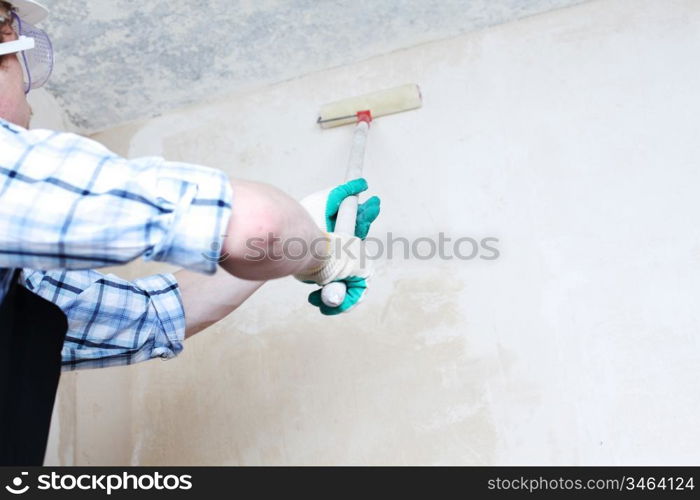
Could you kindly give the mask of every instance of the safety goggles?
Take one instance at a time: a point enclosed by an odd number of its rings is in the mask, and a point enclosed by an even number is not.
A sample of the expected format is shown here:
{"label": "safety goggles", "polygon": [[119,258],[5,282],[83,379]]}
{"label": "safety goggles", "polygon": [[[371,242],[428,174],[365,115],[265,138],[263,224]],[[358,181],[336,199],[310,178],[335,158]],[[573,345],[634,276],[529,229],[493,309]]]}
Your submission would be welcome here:
{"label": "safety goggles", "polygon": [[23,69],[25,89],[25,93],[42,86],[47,82],[52,72],[54,63],[53,47],[47,34],[42,30],[21,19],[15,12],[11,12],[11,27],[18,36],[17,40],[0,44],[0,56],[5,54],[18,53],[18,58]]}

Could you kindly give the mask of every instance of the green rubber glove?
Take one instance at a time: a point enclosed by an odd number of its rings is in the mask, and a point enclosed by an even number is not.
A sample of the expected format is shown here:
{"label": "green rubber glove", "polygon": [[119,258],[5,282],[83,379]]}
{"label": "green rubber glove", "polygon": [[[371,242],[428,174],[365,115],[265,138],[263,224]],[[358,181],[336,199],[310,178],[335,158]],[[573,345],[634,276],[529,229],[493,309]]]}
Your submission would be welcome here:
{"label": "green rubber glove", "polygon": [[356,276],[351,276],[342,280],[346,283],[347,289],[345,298],[342,304],[336,307],[330,307],[323,303],[321,295],[323,290],[319,289],[310,294],[308,298],[309,303],[319,308],[322,314],[330,316],[340,314],[348,311],[361,302],[367,289],[367,278]]}
{"label": "green rubber glove", "polygon": [[[333,233],[340,205],[345,198],[359,194],[369,189],[365,178],[358,178],[331,189],[322,190],[303,199],[301,203],[307,210],[322,230]],[[329,307],[322,303],[320,289],[311,293],[308,299],[311,304],[319,308],[320,312],[325,315],[336,315],[348,311],[361,302],[364,297],[371,274],[371,267],[366,267],[354,273],[333,281],[342,281],[346,282],[347,292],[344,302],[339,307]],[[359,204],[358,209],[354,236],[362,240],[366,238],[372,223],[378,216],[380,212],[380,198],[373,196],[363,203]],[[346,235],[338,235],[330,234],[341,238]]]}
{"label": "green rubber glove", "polygon": [[[325,218],[327,232],[334,232],[335,228],[335,224],[340,206],[343,200],[349,196],[357,195],[367,190],[368,186],[367,181],[363,178],[358,178],[336,187],[329,191],[326,197]],[[371,224],[377,217],[380,211],[380,200],[377,196],[373,196],[363,203],[359,205],[356,219],[355,236],[365,239],[369,231]]]}

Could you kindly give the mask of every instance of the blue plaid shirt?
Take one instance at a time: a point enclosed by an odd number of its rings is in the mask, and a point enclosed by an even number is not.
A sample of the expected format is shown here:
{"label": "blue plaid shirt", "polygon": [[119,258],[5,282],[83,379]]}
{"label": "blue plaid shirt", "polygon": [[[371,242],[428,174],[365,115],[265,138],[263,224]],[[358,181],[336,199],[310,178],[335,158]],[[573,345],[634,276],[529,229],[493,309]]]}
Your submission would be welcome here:
{"label": "blue plaid shirt", "polygon": [[177,283],[172,274],[161,274],[129,282],[112,275],[104,275],[90,268],[124,264],[139,257],[149,260],[167,262],[209,275],[216,271],[217,263],[211,249],[221,249],[221,239],[230,215],[232,195],[229,180],[223,172],[199,166],[165,161],[156,157],[128,160],[117,156],[96,142],[77,135],[43,130],[26,130],[0,119],[0,303],[7,292],[14,269],[23,268],[21,284],[40,296],[58,305],[67,316],[69,328],[62,354],[64,369],[88,368],[127,364],[158,357],[168,359],[181,353],[185,330],[185,316]]}

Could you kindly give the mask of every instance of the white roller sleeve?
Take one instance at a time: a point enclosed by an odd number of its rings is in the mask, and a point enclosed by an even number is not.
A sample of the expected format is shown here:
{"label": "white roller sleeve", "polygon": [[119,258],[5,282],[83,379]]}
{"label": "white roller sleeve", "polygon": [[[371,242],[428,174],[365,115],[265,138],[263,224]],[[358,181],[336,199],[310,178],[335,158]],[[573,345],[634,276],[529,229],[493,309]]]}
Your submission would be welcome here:
{"label": "white roller sleeve", "polygon": [[[353,141],[345,178],[345,182],[361,177],[363,168],[365,149],[369,127],[368,123],[364,121],[359,121],[356,126],[353,137]],[[354,236],[358,204],[358,196],[349,196],[341,203],[336,221],[335,232],[341,233]],[[346,286],[344,282],[333,282],[324,286],[322,292],[322,299],[324,304],[330,307],[336,307],[342,304],[345,298],[346,292]]]}
{"label": "white roller sleeve", "polygon": [[322,128],[329,128],[356,123],[356,112],[364,110],[370,110],[374,118],[422,107],[422,98],[419,86],[415,84],[406,84],[394,88],[386,89],[363,95],[332,102],[322,106],[319,113],[318,122]]}

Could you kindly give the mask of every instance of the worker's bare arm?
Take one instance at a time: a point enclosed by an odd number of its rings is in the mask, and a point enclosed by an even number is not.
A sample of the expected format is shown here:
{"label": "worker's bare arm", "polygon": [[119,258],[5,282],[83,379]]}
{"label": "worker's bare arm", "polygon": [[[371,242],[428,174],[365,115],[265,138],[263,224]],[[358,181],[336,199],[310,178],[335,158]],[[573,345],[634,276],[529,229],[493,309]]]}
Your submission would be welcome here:
{"label": "worker's bare arm", "polygon": [[261,183],[239,180],[233,180],[233,208],[222,250],[220,266],[236,277],[249,280],[266,280],[291,275],[322,266],[328,249],[328,237],[318,227],[304,208],[295,200],[275,187]]}
{"label": "worker's bare arm", "polygon": [[[236,180],[233,184],[233,210],[220,258],[220,266],[229,272],[220,272],[213,276],[206,276],[188,271],[179,271],[176,275],[184,306],[186,322],[186,337],[190,336],[214,324],[235,310],[261,286],[265,280],[293,274],[297,276],[316,271],[328,264],[329,236],[320,228],[325,222],[314,221],[309,210],[281,191],[267,184]],[[343,196],[356,194],[368,188],[364,179],[357,179],[334,195],[335,204],[340,205]],[[361,226],[365,223],[367,229],[378,213],[379,200],[375,197],[367,205],[377,206],[372,210],[364,210]],[[319,202],[313,206],[321,216],[323,202]],[[321,195],[323,201],[330,196],[325,190]]]}
{"label": "worker's bare arm", "polygon": [[265,281],[252,281],[240,279],[225,272],[219,272],[212,276],[208,276],[186,270],[182,270],[174,274],[178,283],[184,308],[186,321],[186,337],[190,337],[221,320],[235,310],[257,290],[263,285]]}
{"label": "worker's bare arm", "polygon": [[326,236],[319,229],[307,212],[297,201],[270,185],[236,179],[233,183],[233,211],[220,257],[220,266],[227,271],[208,276],[185,270],[175,273],[182,298],[186,320],[186,337],[190,337],[219,321],[235,310],[269,279],[285,276],[322,265],[322,261],[315,259],[311,251],[302,252],[315,244],[318,248],[317,254],[321,254],[327,245]]}

